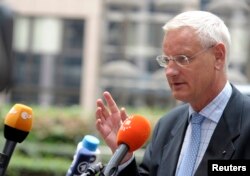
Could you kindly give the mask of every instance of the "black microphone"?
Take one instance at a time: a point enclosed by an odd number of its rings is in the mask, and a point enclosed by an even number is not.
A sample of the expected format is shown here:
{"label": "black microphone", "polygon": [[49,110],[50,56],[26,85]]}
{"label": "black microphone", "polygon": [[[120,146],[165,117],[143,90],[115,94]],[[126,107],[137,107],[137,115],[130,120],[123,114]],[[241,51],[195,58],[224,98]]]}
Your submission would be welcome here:
{"label": "black microphone", "polygon": [[90,135],[86,135],[81,142],[78,143],[77,148],[74,155],[71,165],[66,174],[66,176],[76,176],[80,175],[85,172],[88,168],[96,163],[99,159],[99,157],[100,151],[98,147],[100,142],[99,139],[94,136]]}
{"label": "black microphone", "polygon": [[117,141],[118,147],[105,168],[104,169],[104,176],[110,176],[114,174],[117,170],[118,166],[124,158],[125,156],[128,152],[132,152],[136,150],[142,146],[146,141],[148,138],[150,134],[151,129],[149,121],[142,116],[140,115],[133,115],[125,120],[121,126],[118,132],[117,137]]}
{"label": "black microphone", "polygon": [[85,171],[87,172],[85,172],[80,176],[95,176],[95,175],[100,173],[103,169],[104,167],[102,163],[100,162],[94,165],[92,165]]}
{"label": "black microphone", "polygon": [[31,108],[25,105],[21,104],[15,104],[6,116],[5,118],[4,125],[4,136],[6,140],[3,151],[3,153],[0,153],[0,176],[4,175],[14,150],[17,142],[20,143],[26,138],[32,126],[32,115],[33,113]]}

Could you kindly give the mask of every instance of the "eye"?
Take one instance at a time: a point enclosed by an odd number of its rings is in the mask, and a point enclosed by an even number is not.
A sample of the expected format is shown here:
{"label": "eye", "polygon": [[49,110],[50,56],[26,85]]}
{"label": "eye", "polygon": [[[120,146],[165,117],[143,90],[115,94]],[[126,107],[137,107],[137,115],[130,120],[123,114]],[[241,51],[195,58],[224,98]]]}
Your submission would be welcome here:
{"label": "eye", "polygon": [[170,59],[169,58],[168,56],[164,56],[163,58],[163,62],[166,64],[168,64]]}
{"label": "eye", "polygon": [[182,65],[190,64],[189,63],[189,58],[187,56],[183,55],[177,55],[179,56],[175,56],[175,58],[176,62],[177,62]]}

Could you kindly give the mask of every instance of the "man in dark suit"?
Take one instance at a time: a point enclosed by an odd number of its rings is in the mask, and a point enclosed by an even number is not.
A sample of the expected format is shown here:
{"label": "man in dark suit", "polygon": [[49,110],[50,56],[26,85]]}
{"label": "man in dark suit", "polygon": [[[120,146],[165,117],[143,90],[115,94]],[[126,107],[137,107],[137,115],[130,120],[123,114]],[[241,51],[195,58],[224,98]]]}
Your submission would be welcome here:
{"label": "man in dark suit", "polygon": [[[155,128],[153,134],[152,139],[146,149],[142,163],[137,168],[135,158],[131,152],[127,154],[119,167],[118,174],[120,176],[146,175],[155,176],[204,176],[208,175],[208,160],[225,160],[250,159],[250,98],[241,94],[228,80],[227,75],[228,56],[230,49],[230,35],[228,29],[220,18],[208,12],[200,11],[188,11],[178,15],[164,25],[163,54],[157,57],[157,61],[159,65],[165,68],[165,73],[173,96],[184,103],[176,108],[160,119]],[[127,117],[124,108],[119,109],[109,92],[104,92],[104,97],[107,104],[107,108],[101,99],[97,99],[96,122],[96,126],[103,138],[114,153],[117,147],[116,142],[116,134],[121,124]],[[193,120],[198,113],[199,125],[199,130],[194,130],[194,125]],[[199,138],[198,143],[196,138]]]}

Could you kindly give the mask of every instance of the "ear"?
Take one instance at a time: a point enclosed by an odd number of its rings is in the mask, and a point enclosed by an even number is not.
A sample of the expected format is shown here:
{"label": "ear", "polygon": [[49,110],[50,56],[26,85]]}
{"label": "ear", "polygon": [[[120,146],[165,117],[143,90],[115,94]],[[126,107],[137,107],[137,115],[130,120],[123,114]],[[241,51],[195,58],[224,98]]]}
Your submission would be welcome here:
{"label": "ear", "polygon": [[225,45],[221,43],[220,43],[214,46],[215,65],[215,69],[218,70],[223,70],[225,66],[226,62],[226,52]]}

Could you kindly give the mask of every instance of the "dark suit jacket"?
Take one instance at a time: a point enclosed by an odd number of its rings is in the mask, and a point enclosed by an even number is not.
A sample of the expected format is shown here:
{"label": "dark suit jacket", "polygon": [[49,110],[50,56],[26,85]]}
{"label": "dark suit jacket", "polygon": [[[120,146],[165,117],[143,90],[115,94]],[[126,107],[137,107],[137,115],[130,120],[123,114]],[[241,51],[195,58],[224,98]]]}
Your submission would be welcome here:
{"label": "dark suit jacket", "polygon": [[[135,160],[119,173],[119,176],[171,176],[175,175],[178,159],[187,126],[188,112],[188,105],[181,105],[159,120],[154,130],[151,141],[146,149],[142,163],[137,167]],[[207,164],[208,160],[216,159],[221,160],[246,159],[250,159],[250,97],[241,94],[237,89],[233,87],[232,95],[212,136],[210,142],[201,162],[194,176],[207,176]]]}

